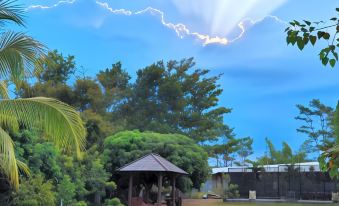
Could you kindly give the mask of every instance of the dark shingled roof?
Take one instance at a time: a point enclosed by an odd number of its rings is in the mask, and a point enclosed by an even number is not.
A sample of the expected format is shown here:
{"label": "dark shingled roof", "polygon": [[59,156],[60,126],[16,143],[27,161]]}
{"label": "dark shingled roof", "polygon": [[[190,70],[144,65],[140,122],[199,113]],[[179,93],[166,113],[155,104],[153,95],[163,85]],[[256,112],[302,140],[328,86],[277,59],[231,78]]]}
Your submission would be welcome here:
{"label": "dark shingled roof", "polygon": [[151,153],[136,160],[118,169],[117,171],[122,172],[147,172],[145,171],[154,172],[170,172],[182,174],[189,174],[164,158],[157,154]]}

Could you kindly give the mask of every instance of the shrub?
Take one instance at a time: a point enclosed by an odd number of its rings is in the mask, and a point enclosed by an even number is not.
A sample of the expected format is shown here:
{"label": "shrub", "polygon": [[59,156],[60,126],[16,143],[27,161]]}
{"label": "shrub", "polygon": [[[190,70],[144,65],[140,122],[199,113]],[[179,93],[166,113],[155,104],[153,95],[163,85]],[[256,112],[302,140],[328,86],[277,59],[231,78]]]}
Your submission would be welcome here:
{"label": "shrub", "polygon": [[230,199],[239,198],[240,196],[238,188],[238,185],[234,184],[229,184],[228,188],[225,191],[225,197]]}
{"label": "shrub", "polygon": [[106,200],[105,202],[105,206],[123,206],[123,205],[118,198],[114,198],[112,199]]}

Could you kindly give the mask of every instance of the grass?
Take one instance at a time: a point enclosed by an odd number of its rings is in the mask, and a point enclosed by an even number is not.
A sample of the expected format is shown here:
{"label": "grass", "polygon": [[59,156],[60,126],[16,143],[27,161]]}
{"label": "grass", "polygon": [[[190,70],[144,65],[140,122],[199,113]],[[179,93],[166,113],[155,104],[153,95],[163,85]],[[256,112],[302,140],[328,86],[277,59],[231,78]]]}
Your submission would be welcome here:
{"label": "grass", "polygon": [[[221,201],[223,200],[203,200],[199,199],[201,200],[184,200],[183,206],[315,206],[318,204],[304,204],[286,203],[225,203]],[[338,204],[322,204],[320,205],[329,206],[338,206]]]}

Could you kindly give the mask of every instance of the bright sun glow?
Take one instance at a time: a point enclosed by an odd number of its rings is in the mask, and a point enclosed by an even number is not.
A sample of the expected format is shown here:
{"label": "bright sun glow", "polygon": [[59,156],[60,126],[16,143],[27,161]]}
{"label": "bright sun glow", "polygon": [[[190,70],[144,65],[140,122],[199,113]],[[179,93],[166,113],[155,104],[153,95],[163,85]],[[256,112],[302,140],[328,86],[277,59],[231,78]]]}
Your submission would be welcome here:
{"label": "bright sun glow", "polygon": [[257,19],[261,19],[270,14],[276,9],[283,5],[287,0],[211,0],[172,0],[180,12],[188,18],[192,18],[201,20],[206,27],[206,25],[210,28],[203,28],[208,30],[206,32],[213,36],[227,36],[238,27],[238,24],[243,20],[248,18],[256,20]]}

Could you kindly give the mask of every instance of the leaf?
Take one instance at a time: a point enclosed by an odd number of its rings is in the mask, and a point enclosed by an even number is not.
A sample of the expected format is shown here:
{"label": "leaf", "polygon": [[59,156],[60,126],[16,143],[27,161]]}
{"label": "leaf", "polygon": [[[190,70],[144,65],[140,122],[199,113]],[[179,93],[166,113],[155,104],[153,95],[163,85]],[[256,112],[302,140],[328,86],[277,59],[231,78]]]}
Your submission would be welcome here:
{"label": "leaf", "polygon": [[317,32],[318,39],[322,38],[322,37],[324,34],[324,32],[322,31],[318,31],[318,34]]}
{"label": "leaf", "polygon": [[0,120],[5,116],[10,116],[14,117],[24,126],[29,128],[36,127],[44,130],[48,136],[49,140],[53,141],[57,146],[67,151],[75,151],[78,156],[80,157],[81,150],[84,149],[85,143],[86,130],[85,129],[79,113],[70,106],[57,100],[49,98],[39,97],[34,98],[21,99],[7,100],[0,100]]}
{"label": "leaf", "polygon": [[339,12],[339,8],[336,8],[336,11]]}
{"label": "leaf", "polygon": [[336,63],[336,60],[335,59],[331,59],[329,62],[332,68],[333,67],[334,67]]}
{"label": "leaf", "polygon": [[322,60],[322,64],[326,66],[329,60],[329,58],[328,57],[324,57]]}
{"label": "leaf", "polygon": [[297,40],[297,45],[300,50],[303,50],[305,44],[304,43],[303,39],[300,37],[298,37]]}
{"label": "leaf", "polygon": [[311,22],[306,20],[303,21],[309,26],[311,25]]}
{"label": "leaf", "polygon": [[305,28],[301,28],[301,31],[303,32],[307,32],[309,31]]}
{"label": "leaf", "polygon": [[335,17],[334,17],[329,20],[335,21],[338,19]]}
{"label": "leaf", "polygon": [[325,31],[322,37],[327,40],[330,38],[330,34],[326,32]]}
{"label": "leaf", "polygon": [[338,53],[332,50],[332,53],[336,60],[337,62],[338,60]]}
{"label": "leaf", "polygon": [[313,46],[314,46],[317,40],[317,37],[312,35],[308,38],[310,38],[310,41]]}
{"label": "leaf", "polygon": [[311,32],[313,32],[315,29],[315,27],[310,27],[309,30]]}
{"label": "leaf", "polygon": [[306,36],[305,35],[303,39],[304,45],[307,45],[309,41],[309,38]]}

